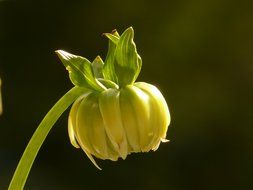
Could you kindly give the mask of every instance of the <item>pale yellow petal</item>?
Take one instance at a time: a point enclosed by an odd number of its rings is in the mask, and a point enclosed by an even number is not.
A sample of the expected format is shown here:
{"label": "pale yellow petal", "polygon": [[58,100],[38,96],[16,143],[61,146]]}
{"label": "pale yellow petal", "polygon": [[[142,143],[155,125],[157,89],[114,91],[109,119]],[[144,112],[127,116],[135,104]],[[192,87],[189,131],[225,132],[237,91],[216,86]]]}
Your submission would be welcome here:
{"label": "pale yellow petal", "polygon": [[79,106],[82,99],[82,97],[81,97],[77,99],[72,106],[69,114],[68,121],[68,133],[71,144],[76,148],[80,148],[78,142],[77,143],[75,134],[76,120],[76,114]]}
{"label": "pale yellow petal", "polygon": [[166,102],[163,96],[159,90],[154,86],[147,83],[141,82],[137,82],[139,83],[135,83],[135,85],[144,91],[149,94],[149,96],[153,101],[153,106],[152,111],[156,114],[158,118],[155,120],[157,120],[156,125],[157,130],[158,130],[155,135],[156,137],[153,143],[153,148],[151,149],[155,150],[159,147],[161,139],[165,139],[166,137],[167,130],[170,123],[170,115],[168,107]]}
{"label": "pale yellow petal", "polygon": [[123,159],[125,159],[128,153],[127,141],[125,132],[123,127],[122,124],[120,112],[119,99],[119,91],[118,91],[114,89],[108,89],[100,94],[99,99],[99,103],[100,111],[102,115],[107,135],[115,149]]}

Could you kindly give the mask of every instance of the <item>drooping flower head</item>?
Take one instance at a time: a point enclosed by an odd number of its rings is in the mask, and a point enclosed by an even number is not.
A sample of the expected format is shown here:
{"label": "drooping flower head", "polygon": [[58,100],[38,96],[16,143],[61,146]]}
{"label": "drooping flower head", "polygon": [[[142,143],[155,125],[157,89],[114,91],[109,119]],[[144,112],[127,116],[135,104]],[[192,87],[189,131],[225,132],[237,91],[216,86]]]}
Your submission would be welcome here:
{"label": "drooping flower head", "polygon": [[92,156],[102,159],[109,159],[115,162],[119,158],[125,159],[127,155],[136,152],[147,152],[151,150],[157,150],[161,142],[166,142],[166,135],[168,126],[170,122],[170,116],[167,104],[161,92],[153,85],[143,82],[135,82],[140,72],[142,64],[141,58],[138,54],[133,40],[134,36],[134,30],[130,27],[124,31],[121,36],[115,31],[105,34],[109,40],[109,49],[104,63],[99,56],[92,62],[82,57],[71,54],[61,50],[56,51],[61,60],[69,72],[72,83],[77,86],[87,88],[86,92],[74,102],[69,115],[68,130],[70,140],[73,146],[77,148],[82,148],[94,165],[99,168]]}

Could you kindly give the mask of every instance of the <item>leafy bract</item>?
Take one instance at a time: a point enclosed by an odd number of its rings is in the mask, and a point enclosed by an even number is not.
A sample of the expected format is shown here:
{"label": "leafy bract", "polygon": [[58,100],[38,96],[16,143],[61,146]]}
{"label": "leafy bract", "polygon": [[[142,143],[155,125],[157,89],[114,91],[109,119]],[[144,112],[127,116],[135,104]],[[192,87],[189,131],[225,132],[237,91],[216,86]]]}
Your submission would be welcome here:
{"label": "leafy bract", "polygon": [[100,56],[97,56],[93,61],[91,65],[92,65],[92,67],[94,74],[96,78],[103,78],[102,70],[104,65],[104,63]]}
{"label": "leafy bract", "polygon": [[116,30],[110,34],[109,33],[103,34],[109,38],[109,42],[107,55],[106,57],[104,66],[102,71],[105,79],[113,81],[114,83],[118,83],[118,79],[116,75],[114,66],[115,58],[115,51],[117,42],[119,39],[119,35]]}
{"label": "leafy bract", "polygon": [[141,59],[137,52],[135,44],[133,40],[134,36],[134,31],[132,27],[129,27],[129,28],[125,30],[121,36],[120,36],[113,34],[106,33],[105,36],[109,37],[109,48],[107,56],[106,63],[103,70],[104,77],[117,83],[120,87],[125,86],[129,84],[133,84],[137,78],[140,72],[142,63]]}
{"label": "leafy bract", "polygon": [[117,44],[119,40],[119,36],[120,37],[117,33],[105,33],[104,35],[111,41],[115,44]]}
{"label": "leafy bract", "polygon": [[66,68],[69,72],[70,79],[74,85],[91,89],[91,90],[100,91],[104,90],[104,88],[96,79],[94,75],[90,61],[80,56],[74,55],[62,50],[57,50],[56,52],[62,62]]}
{"label": "leafy bract", "polygon": [[116,84],[120,87],[133,84],[137,78],[139,74],[141,69],[142,63],[141,57],[137,54],[136,46],[133,40],[134,38],[134,31],[132,27],[127,28],[120,37],[116,30],[115,30],[110,33],[103,33],[109,40],[109,45],[107,55],[104,63],[98,55],[95,59],[91,64],[89,60],[80,56],[74,55],[61,50],[56,51],[56,52],[66,68],[69,72],[70,78],[73,84],[77,86],[85,87],[93,90],[100,91],[107,89],[96,79],[102,79],[102,78],[108,82],[110,81]]}

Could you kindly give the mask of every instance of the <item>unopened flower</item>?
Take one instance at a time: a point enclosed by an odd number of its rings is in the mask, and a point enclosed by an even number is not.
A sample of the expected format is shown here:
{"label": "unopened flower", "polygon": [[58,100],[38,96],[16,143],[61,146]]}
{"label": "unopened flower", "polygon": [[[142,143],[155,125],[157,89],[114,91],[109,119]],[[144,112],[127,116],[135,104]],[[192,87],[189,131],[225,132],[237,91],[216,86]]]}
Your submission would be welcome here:
{"label": "unopened flower", "polygon": [[167,142],[166,137],[167,128],[170,122],[170,116],[167,104],[161,92],[153,85],[143,82],[135,82],[141,69],[142,61],[136,50],[136,47],[133,41],[133,28],[128,28],[120,37],[116,31],[110,34],[105,34],[109,39],[109,48],[105,64],[99,56],[91,63],[86,59],[80,56],[76,56],[61,50],[56,51],[69,72],[71,81],[77,86],[89,89],[73,103],[69,116],[68,129],[70,140],[73,146],[77,148],[82,148],[94,165],[99,168],[93,157],[115,161],[119,158],[125,159],[128,154],[139,152],[146,152],[157,149],[161,142]]}

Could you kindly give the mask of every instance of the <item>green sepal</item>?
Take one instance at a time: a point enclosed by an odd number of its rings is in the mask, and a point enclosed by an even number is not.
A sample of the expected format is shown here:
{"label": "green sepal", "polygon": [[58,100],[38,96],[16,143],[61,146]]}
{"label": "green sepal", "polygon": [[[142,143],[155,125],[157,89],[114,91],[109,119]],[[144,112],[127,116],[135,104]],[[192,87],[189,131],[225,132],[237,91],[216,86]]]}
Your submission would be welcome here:
{"label": "green sepal", "polygon": [[[115,43],[118,37],[118,41],[119,39],[119,35],[115,29],[111,34],[106,33],[104,34],[107,38],[108,36],[109,42],[107,55],[106,57],[104,66],[102,72],[105,79],[113,81],[114,83],[118,83],[118,80],[115,71],[114,66],[115,58],[114,54],[115,54],[116,45]],[[115,37],[112,37],[113,36]]]}
{"label": "green sepal", "polygon": [[140,73],[142,66],[142,60],[139,54],[137,56],[138,65],[138,69],[136,73],[134,81],[136,80]]}
{"label": "green sepal", "polygon": [[91,63],[94,75],[96,78],[103,78],[102,70],[104,65],[104,63],[100,56],[97,56],[93,61],[92,63]]}
{"label": "green sepal", "polygon": [[110,88],[119,89],[119,86],[115,83],[109,80],[102,78],[98,78],[98,81],[104,85],[107,89]]}
{"label": "green sepal", "polygon": [[119,40],[119,36],[111,33],[104,33],[105,36],[111,41],[115,44],[117,44]]}
{"label": "green sepal", "polygon": [[115,68],[115,72],[118,78],[118,83],[120,87],[125,86],[129,84],[133,84],[137,78],[140,72],[142,63],[140,57],[137,52],[136,47],[136,46],[133,40],[134,36],[134,31],[132,27],[129,27],[129,28],[125,30],[119,39],[119,40],[116,46],[115,53],[115,62],[114,66]]}
{"label": "green sepal", "polygon": [[97,81],[94,75],[90,61],[80,56],[74,55],[62,50],[57,50],[56,52],[61,61],[69,72],[70,79],[73,84],[80,87],[84,87],[93,90],[98,91],[102,91],[106,88]]}

